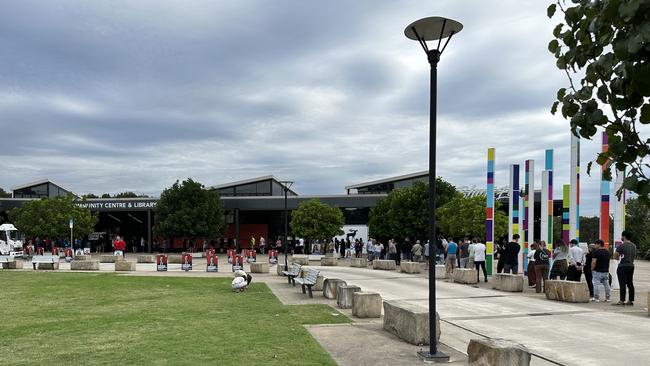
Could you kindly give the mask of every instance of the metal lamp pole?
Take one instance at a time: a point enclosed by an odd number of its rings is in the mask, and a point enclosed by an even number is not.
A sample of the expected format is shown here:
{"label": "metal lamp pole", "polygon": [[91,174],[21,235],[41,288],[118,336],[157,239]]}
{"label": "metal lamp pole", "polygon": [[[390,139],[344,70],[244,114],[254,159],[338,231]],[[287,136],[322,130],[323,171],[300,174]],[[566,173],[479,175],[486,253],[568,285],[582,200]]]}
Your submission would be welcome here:
{"label": "metal lamp pole", "polygon": [[284,258],[285,262],[284,266],[284,270],[288,272],[288,213],[288,201],[287,197],[288,191],[290,187],[293,183],[292,181],[282,181],[284,188],[284,216],[285,222],[283,243],[284,245]]}
{"label": "metal lamp pole", "polygon": [[[443,52],[452,36],[462,30],[462,24],[450,19],[439,17],[429,17],[411,23],[404,31],[407,38],[418,41],[426,53],[430,67],[430,124],[429,147],[429,216],[428,221],[429,261],[429,350],[418,352],[419,356],[428,361],[445,362],[449,360],[449,356],[441,352],[437,348],[436,330],[437,326],[436,322],[435,257],[432,252],[436,246],[436,195],[436,138],[437,116],[437,65]],[[438,40],[438,45],[436,49],[429,49],[426,41]],[[441,40],[448,38],[441,50]]]}

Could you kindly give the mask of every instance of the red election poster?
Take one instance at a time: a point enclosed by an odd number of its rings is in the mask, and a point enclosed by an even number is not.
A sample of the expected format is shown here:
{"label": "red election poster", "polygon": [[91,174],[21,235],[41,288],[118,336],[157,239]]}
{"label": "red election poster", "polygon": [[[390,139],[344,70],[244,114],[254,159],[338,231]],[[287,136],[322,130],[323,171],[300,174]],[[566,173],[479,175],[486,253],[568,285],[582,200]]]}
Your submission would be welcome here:
{"label": "red election poster", "polygon": [[165,254],[158,254],[156,257],[156,267],[157,271],[167,271],[168,267],[168,256]]}
{"label": "red election poster", "polygon": [[54,256],[58,256],[59,254],[59,248],[57,247],[53,247],[52,250],[52,255]]}
{"label": "red election poster", "polygon": [[277,263],[278,259],[278,251],[276,250],[270,250],[268,259],[269,263],[273,264]]}
{"label": "red election poster", "polygon": [[193,270],[192,269],[192,255],[189,253],[182,253],[181,258],[181,269],[185,271]]}
{"label": "red election poster", "polygon": [[233,259],[236,255],[236,250],[234,249],[228,249],[227,251],[228,263],[233,264]]}
{"label": "red election poster", "polygon": [[235,272],[237,270],[243,270],[243,268],[244,258],[240,255],[236,255],[238,256],[233,257],[232,267],[232,271]]}
{"label": "red election poster", "polygon": [[73,253],[71,248],[67,248],[64,250],[65,260],[67,262],[71,262],[73,258]]}
{"label": "red election poster", "polygon": [[209,255],[213,255],[215,254],[215,250],[213,249],[208,249],[205,251],[205,255],[206,259]]}
{"label": "red election poster", "polygon": [[212,253],[208,252],[208,253],[206,257],[207,262],[207,266],[206,271],[209,272],[218,272],[218,257],[214,254],[214,250],[212,250]]}

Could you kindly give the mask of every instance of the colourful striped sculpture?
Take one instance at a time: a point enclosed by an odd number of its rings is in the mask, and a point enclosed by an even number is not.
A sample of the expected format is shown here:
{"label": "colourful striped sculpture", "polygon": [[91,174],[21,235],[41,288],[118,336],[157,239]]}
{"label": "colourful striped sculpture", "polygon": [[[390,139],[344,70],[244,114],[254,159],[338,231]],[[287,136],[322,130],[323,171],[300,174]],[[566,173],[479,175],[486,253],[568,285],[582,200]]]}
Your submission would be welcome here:
{"label": "colourful striped sculpture", "polygon": [[542,183],[540,221],[540,240],[545,241],[549,247],[552,247],[553,239],[553,150],[548,148],[545,152],[545,161],[544,170],[542,173]]}
{"label": "colourful striped sculpture", "polygon": [[614,235],[613,239],[615,248],[622,243],[621,237],[624,229],[625,231],[626,199],[626,191],[627,190],[623,189],[625,176],[625,170],[621,171],[617,170],[615,185],[615,191],[616,199],[615,203],[614,220]]}
{"label": "colourful striped sculpture", "polygon": [[[610,167],[610,162],[605,162],[601,167],[601,182],[600,193],[601,197],[600,216],[600,239],[605,242],[605,249],[609,249],[609,231],[610,219],[609,214],[610,206],[609,208],[610,188],[610,178],[606,174]],[[606,132],[602,132],[602,152],[608,152],[608,136]]]}
{"label": "colourful striped sculpture", "polygon": [[569,223],[570,227],[569,235],[570,239],[575,239],[579,241],[579,232],[580,220],[579,222],[580,215],[579,211],[580,199],[580,138],[571,133],[571,155],[570,162],[571,166],[570,173],[571,174],[570,179],[570,214]]}
{"label": "colourful striped sculpture", "polygon": [[485,241],[486,249],[486,267],[488,275],[492,275],[493,271],[494,255],[493,257],[494,239],[494,211],[495,207],[494,202],[494,181],[495,159],[495,148],[488,148],[487,159],[487,178],[486,201],[486,237]]}
{"label": "colourful striped sculpture", "polygon": [[570,223],[569,224],[570,218],[570,185],[566,184],[563,187],[563,200],[562,223],[562,240],[567,244],[569,243]]}
{"label": "colourful striped sculpture", "polygon": [[508,240],[511,240],[514,234],[519,234],[519,164],[511,164],[510,167],[510,171],[509,204],[509,234]]}
{"label": "colourful striped sculpture", "polygon": [[527,258],[529,247],[532,243],[534,239],[534,193],[535,193],[534,186],[534,160],[525,160],[525,185],[524,190],[525,194],[524,199],[524,233],[523,240],[524,244],[523,251],[523,270],[528,272],[528,262]]}

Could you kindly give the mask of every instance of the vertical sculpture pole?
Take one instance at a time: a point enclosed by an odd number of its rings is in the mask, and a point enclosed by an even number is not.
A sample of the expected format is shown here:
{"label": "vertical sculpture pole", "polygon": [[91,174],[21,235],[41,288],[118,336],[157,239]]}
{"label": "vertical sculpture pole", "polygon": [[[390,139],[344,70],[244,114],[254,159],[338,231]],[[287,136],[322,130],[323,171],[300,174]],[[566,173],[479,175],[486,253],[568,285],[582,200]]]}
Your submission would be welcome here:
{"label": "vertical sculpture pole", "polygon": [[514,234],[519,234],[519,164],[511,164],[510,167],[509,208],[509,235],[508,240],[511,240]]}
{"label": "vertical sculpture pole", "polygon": [[622,188],[624,184],[625,170],[621,171],[617,170],[615,185],[615,192],[616,196],[614,216],[614,234],[613,239],[615,248],[622,243],[621,238],[623,230],[625,230],[625,219],[626,211],[625,207],[626,203],[626,190]]}
{"label": "vertical sculpture pole", "polygon": [[534,186],[534,160],[525,160],[525,198],[524,229],[523,271],[528,272],[528,262],[527,258],[529,247],[534,241],[534,221],[535,223],[534,212],[535,202],[534,197],[535,193]]}
{"label": "vertical sculpture pole", "polygon": [[570,185],[566,184],[563,187],[563,200],[562,223],[562,240],[568,245],[569,241],[570,227],[569,220],[570,222]]}
{"label": "vertical sculpture pole", "polygon": [[493,271],[494,258],[493,254],[494,242],[494,179],[495,157],[495,148],[488,148],[487,159],[487,176],[486,199],[486,237],[485,241],[486,249],[486,266],[488,275],[492,275]]}
{"label": "vertical sculpture pole", "polygon": [[[600,193],[601,197],[600,218],[600,239],[604,241],[605,245],[605,249],[609,249],[609,220],[610,222],[609,211],[610,185],[610,178],[606,174],[609,170],[609,161],[601,165],[601,182]],[[602,134],[602,152],[608,152],[608,137],[605,131]]]}
{"label": "vertical sculpture pole", "polygon": [[545,161],[544,170],[542,174],[541,211],[540,212],[541,216],[540,225],[540,239],[546,242],[549,248],[552,247],[553,237],[553,150],[548,148],[545,152]]}
{"label": "vertical sculpture pole", "polygon": [[571,133],[571,145],[570,190],[570,214],[569,223],[570,227],[569,235],[570,239],[575,239],[579,241],[579,214],[580,192],[580,138]]}
{"label": "vertical sculpture pole", "polygon": [[523,193],[524,188],[522,185],[519,190],[520,194],[519,205],[519,216],[520,218],[518,228],[518,233],[520,238],[519,243],[520,248],[519,252],[518,265],[518,273],[523,273],[524,263],[524,226],[523,219],[525,211]]}

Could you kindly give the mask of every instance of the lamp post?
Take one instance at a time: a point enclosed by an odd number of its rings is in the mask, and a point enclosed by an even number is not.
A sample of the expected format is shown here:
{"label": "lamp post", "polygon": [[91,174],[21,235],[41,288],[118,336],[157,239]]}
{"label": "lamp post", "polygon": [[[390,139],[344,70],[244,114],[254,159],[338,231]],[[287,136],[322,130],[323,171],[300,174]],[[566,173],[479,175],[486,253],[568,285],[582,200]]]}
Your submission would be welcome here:
{"label": "lamp post", "polygon": [[[441,17],[428,17],[416,21],[407,26],[404,33],[407,38],[418,41],[426,53],[431,70],[430,75],[430,125],[429,148],[429,209],[428,232],[429,250],[434,251],[436,239],[435,235],[436,227],[435,209],[436,155],[437,77],[437,65],[443,52],[453,35],[461,31],[463,27],[461,23],[453,20]],[[429,333],[430,339],[428,352],[422,351],[418,352],[419,356],[428,361],[444,362],[449,360],[449,356],[438,351],[436,336],[436,309],[435,286],[435,255],[429,255],[429,322],[430,328]],[[438,40],[437,48],[430,50],[426,42]],[[442,40],[447,39],[442,49],[440,48]]]}
{"label": "lamp post", "polygon": [[289,189],[293,183],[293,181],[280,181],[284,188],[284,217],[285,221],[284,236],[284,259],[285,261],[284,270],[288,272],[288,215],[287,194]]}

